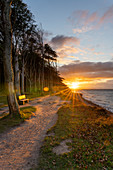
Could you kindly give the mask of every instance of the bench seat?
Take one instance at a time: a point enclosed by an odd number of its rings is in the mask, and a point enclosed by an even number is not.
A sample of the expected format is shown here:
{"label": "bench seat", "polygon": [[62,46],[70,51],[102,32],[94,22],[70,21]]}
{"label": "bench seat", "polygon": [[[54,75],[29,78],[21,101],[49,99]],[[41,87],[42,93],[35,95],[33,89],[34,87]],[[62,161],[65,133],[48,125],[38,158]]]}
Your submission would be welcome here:
{"label": "bench seat", "polygon": [[20,95],[19,97],[18,95],[18,100],[19,104],[23,104],[22,105],[26,103],[29,103],[29,99],[27,99],[25,95]]}

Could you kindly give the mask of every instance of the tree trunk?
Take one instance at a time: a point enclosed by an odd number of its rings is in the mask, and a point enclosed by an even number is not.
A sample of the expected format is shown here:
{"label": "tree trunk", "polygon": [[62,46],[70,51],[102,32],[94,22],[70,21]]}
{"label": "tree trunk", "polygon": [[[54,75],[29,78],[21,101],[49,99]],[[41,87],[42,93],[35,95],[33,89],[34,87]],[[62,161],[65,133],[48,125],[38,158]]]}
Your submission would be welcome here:
{"label": "tree trunk", "polygon": [[11,30],[11,26],[10,15],[11,17],[10,5],[11,1],[9,0],[2,0],[3,4],[3,15],[4,37],[4,48],[5,46],[4,53],[4,68],[5,76],[5,80],[7,91],[7,98],[8,102],[9,110],[10,115],[15,116],[20,116],[20,112],[14,89],[14,75],[12,67],[12,41]]}
{"label": "tree trunk", "polygon": [[44,50],[43,39],[42,41],[42,82],[41,86],[42,84],[41,90],[43,93],[44,85],[44,68],[45,64],[44,59]]}
{"label": "tree trunk", "polygon": [[14,58],[15,62],[14,67],[15,65],[15,79],[14,84],[15,82],[15,87],[16,95],[19,96],[20,94],[20,75],[19,66],[18,57],[17,54]]}
{"label": "tree trunk", "polygon": [[43,92],[44,84],[44,61],[43,59],[42,71],[42,77],[41,81],[42,79],[41,88],[42,92]]}
{"label": "tree trunk", "polygon": [[30,88],[29,86],[29,91],[31,94],[31,87],[32,87],[31,83],[32,85],[31,81],[30,79],[29,84]]}
{"label": "tree trunk", "polygon": [[36,70],[35,71],[35,93],[37,90],[37,81]]}
{"label": "tree trunk", "polygon": [[24,63],[24,58],[23,56],[22,63],[22,68],[21,81],[21,91],[23,95],[24,93],[24,70],[25,70],[24,66],[25,68]]}
{"label": "tree trunk", "polygon": [[40,77],[41,71],[40,72],[40,67],[39,65],[38,76],[38,88],[40,92],[41,79],[41,75]]}
{"label": "tree trunk", "polygon": [[50,61],[48,57],[48,62],[49,70],[48,74],[50,75],[48,75],[49,79],[49,89],[51,92],[51,72]]}
{"label": "tree trunk", "polygon": [[32,90],[32,74],[31,65],[30,68],[30,81],[29,79],[30,87],[30,94]]}
{"label": "tree trunk", "polygon": [[20,111],[18,105],[18,104],[14,90],[14,83],[13,82],[9,82],[7,85],[8,91],[7,99],[8,101],[9,111],[10,115],[15,116],[13,117],[19,116],[20,118]]}

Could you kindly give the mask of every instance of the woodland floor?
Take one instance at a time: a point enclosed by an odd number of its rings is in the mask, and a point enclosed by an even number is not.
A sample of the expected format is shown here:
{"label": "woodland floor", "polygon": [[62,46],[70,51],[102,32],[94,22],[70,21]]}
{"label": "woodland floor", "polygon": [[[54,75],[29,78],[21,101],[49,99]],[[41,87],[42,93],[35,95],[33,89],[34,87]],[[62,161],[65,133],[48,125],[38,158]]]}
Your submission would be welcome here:
{"label": "woodland floor", "polygon": [[[44,138],[46,135],[47,130],[53,126],[56,122],[57,118],[57,114],[58,109],[62,106],[65,101],[61,100],[60,97],[56,96],[48,96],[44,97],[38,98],[23,106],[21,107],[32,106],[36,107],[36,111],[34,116],[30,119],[26,121],[22,124],[11,129],[4,133],[0,134],[0,169],[5,170],[23,170],[21,169],[27,170],[31,168],[36,166],[38,162],[39,150],[43,143]],[[1,110],[1,113],[8,110],[6,106],[5,110]]]}

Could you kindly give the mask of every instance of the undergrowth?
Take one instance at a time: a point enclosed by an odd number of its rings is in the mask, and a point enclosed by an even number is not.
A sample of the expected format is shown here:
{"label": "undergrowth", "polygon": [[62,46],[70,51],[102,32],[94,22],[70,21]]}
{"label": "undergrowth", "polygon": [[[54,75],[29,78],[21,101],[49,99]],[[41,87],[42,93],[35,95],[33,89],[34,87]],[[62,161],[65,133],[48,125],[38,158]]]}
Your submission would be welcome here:
{"label": "undergrowth", "polygon": [[8,130],[12,127],[19,125],[27,119],[28,119],[33,115],[34,115],[35,110],[36,112],[36,108],[31,106],[27,107],[25,107],[20,109],[20,113],[21,117],[13,117],[15,116],[11,117],[9,114],[5,114],[4,116],[4,114],[0,116],[0,133],[4,132],[4,131]]}
{"label": "undergrowth", "polygon": [[[53,133],[56,135],[52,136],[47,136],[44,141],[44,144],[41,149],[39,166],[36,168],[40,170],[53,169],[59,170],[68,169],[80,169],[85,170],[83,169],[94,170],[102,170],[100,169],[108,170],[112,170],[113,168],[113,118],[108,116],[105,110],[104,109],[102,110],[97,107],[83,105],[80,101],[76,100],[74,107],[72,104],[68,104],[60,108],[58,112],[58,119],[56,125],[54,126],[50,129],[48,131],[49,134]],[[66,139],[71,139],[72,143],[68,144],[71,149],[70,153],[65,153],[61,155],[56,155],[56,154],[52,152],[52,150],[55,146],[59,145],[61,141],[65,140]]]}

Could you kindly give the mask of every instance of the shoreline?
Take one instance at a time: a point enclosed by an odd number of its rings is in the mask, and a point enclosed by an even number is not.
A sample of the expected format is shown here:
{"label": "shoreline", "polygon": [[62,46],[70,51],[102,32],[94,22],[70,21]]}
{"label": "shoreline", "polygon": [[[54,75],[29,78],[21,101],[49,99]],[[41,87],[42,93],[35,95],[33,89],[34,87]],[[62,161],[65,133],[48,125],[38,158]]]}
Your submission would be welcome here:
{"label": "shoreline", "polygon": [[[109,97],[109,94],[112,94],[110,93],[107,94],[105,91],[105,93],[104,95],[102,92],[98,94],[97,95],[98,91],[102,91],[104,91],[102,90],[107,91],[111,90],[109,91],[113,90],[113,89],[86,89],[84,90],[79,90],[75,92],[80,93],[82,93],[82,97],[86,100],[88,101],[88,100],[92,102],[93,104],[98,106],[101,107],[109,112],[111,112],[113,115],[113,109],[111,101],[113,100],[112,96],[110,95]],[[87,91],[91,91],[91,92],[88,93],[88,97],[87,95],[85,99],[85,95],[87,94]],[[106,99],[102,100],[100,99],[103,98],[104,96],[105,95],[105,98]],[[93,101],[93,96],[92,95],[96,96],[94,98],[94,99]],[[92,91],[97,91],[96,93]]]}
{"label": "shoreline", "polygon": [[102,111],[111,116],[113,116],[113,112],[108,110],[107,109],[103,107],[98,104],[93,103],[92,101],[88,100],[83,97],[83,93],[81,97],[86,103],[87,103],[95,107],[94,109],[97,109],[98,107],[98,110]]}

